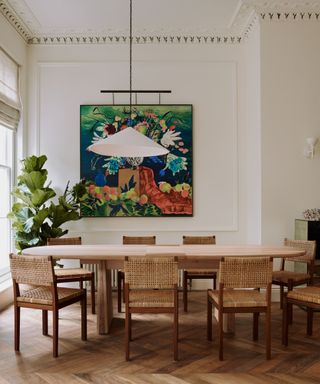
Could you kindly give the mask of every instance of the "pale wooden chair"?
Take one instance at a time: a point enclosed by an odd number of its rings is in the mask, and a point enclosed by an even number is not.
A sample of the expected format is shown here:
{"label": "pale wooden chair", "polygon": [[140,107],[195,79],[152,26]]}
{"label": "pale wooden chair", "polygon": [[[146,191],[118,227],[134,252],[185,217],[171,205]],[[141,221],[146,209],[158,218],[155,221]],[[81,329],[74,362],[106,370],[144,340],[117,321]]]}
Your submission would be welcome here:
{"label": "pale wooden chair", "polygon": [[162,257],[155,255],[152,257],[127,257],[124,264],[125,282],[125,342],[126,346],[125,351],[126,360],[130,360],[130,354],[129,345],[131,338],[131,315],[134,313],[172,313],[174,318],[173,324],[174,332],[173,338],[174,352],[174,360],[178,360],[178,268],[178,264],[175,257]]}
{"label": "pale wooden chair", "polygon": [[295,305],[307,311],[307,328],[306,332],[308,336],[312,336],[313,330],[313,312],[315,311],[320,312],[320,286],[307,286],[302,288],[296,288],[285,293],[283,299],[283,316],[282,339],[282,343],[286,346],[288,346],[288,325],[290,321],[290,317],[292,313],[292,306]]}
{"label": "pale wooden chair", "polygon": [[[264,312],[265,318],[266,359],[271,359],[271,299],[272,263],[272,258],[266,257],[229,257],[221,259],[219,270],[219,286],[218,290],[208,290],[207,333],[208,340],[212,340],[212,307],[216,307],[218,314],[219,359],[223,361],[223,315],[233,313],[253,313],[253,340],[258,340],[258,331],[259,313]],[[265,288],[264,292],[260,291],[260,288]]]}
{"label": "pale wooden chair", "polygon": [[[183,272],[183,295],[184,311],[187,312],[188,310],[188,283],[191,287],[193,279],[213,279],[213,289],[216,289],[216,283],[217,271],[212,269],[203,269],[199,270],[195,269],[185,269]],[[216,244],[216,236],[183,236],[183,244],[186,245],[190,244],[191,245],[201,245]]]}
{"label": "pale wooden chair", "polygon": [[[86,269],[80,263],[80,268],[56,268],[55,273],[57,277],[57,283],[74,282],[79,282],[81,288],[83,288],[83,281],[90,281],[91,304],[91,308],[92,314],[95,314],[95,276],[94,272]],[[63,245],[81,245],[82,241],[81,237],[68,237],[64,238],[48,238],[47,243],[48,246]]]}
{"label": "pale wooden chair", "polygon": [[[86,289],[78,289],[57,287],[57,278],[54,273],[52,256],[40,256],[36,257],[15,255],[11,254],[10,259],[11,272],[13,281],[14,303],[14,347],[17,352],[20,348],[20,310],[22,307],[42,310],[42,331],[43,335],[48,335],[48,311],[52,311],[53,315],[53,357],[58,357],[58,331],[59,309],[80,301],[81,305],[81,336],[82,340],[87,340],[87,324],[86,301]],[[23,287],[19,285],[28,285]]]}
{"label": "pale wooden chair", "polygon": [[[156,243],[156,236],[123,236],[123,244],[126,245],[155,245]],[[118,270],[117,271],[117,286],[118,294],[117,298],[118,302],[118,312],[120,313],[122,310],[122,302],[125,302],[124,297],[122,298],[122,293],[124,290],[124,272],[120,269]]]}
{"label": "pale wooden chair", "polygon": [[[274,271],[272,278],[272,283],[280,286],[280,308],[283,308],[284,287],[286,287],[288,291],[291,291],[294,287],[305,284],[311,285],[313,282],[314,266],[316,251],[316,241],[298,240],[290,240],[286,238],[284,240],[284,245],[287,246],[303,249],[306,251],[305,255],[290,259],[291,258],[283,258],[281,261],[281,267],[279,271]],[[296,263],[302,263],[306,265],[306,272],[298,272],[286,270],[285,268],[288,261]],[[290,324],[292,321],[292,315],[290,313],[289,318]]]}

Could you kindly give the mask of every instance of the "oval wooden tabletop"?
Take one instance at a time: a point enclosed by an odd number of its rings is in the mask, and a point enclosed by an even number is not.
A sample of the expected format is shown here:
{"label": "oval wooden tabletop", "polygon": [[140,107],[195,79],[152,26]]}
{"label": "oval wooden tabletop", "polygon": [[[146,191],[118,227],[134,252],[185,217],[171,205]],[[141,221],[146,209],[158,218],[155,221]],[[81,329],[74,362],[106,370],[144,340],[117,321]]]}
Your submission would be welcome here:
{"label": "oval wooden tabletop", "polygon": [[304,255],[305,251],[299,248],[284,246],[244,245],[156,245],[152,246],[138,245],[106,244],[100,244],[98,245],[68,245],[46,246],[34,247],[23,250],[23,255],[51,255],[55,258],[63,258],[68,259],[83,258],[95,260],[117,260],[122,259],[126,256],[139,256],[172,255],[176,256],[180,259],[202,258],[207,259],[220,259],[221,257],[242,256],[268,256],[277,258],[290,257],[295,257]]}

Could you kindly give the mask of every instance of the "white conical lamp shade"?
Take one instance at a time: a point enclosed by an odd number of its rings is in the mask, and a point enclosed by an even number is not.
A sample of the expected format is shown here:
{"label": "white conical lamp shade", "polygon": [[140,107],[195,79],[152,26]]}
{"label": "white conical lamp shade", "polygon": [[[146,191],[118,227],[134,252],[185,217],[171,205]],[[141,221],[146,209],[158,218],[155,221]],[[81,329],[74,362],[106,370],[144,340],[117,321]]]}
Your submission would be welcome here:
{"label": "white conical lamp shade", "polygon": [[101,155],[123,157],[145,157],[163,155],[170,153],[167,149],[152,140],[146,136],[140,133],[131,127],[127,127],[126,129],[120,131],[113,135],[98,141],[87,148],[88,150]]}

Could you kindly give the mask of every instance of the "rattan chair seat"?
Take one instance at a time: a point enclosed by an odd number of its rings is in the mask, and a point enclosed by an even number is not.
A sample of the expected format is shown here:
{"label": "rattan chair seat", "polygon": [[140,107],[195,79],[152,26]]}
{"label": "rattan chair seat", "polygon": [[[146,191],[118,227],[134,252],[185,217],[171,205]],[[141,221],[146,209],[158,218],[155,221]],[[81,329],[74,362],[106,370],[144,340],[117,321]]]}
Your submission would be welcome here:
{"label": "rattan chair seat", "polygon": [[[18,296],[17,299],[18,302],[30,303],[39,304],[45,304],[52,305],[52,290],[48,287],[40,286],[42,287],[36,287],[25,291],[21,293],[21,296]],[[63,302],[72,298],[78,297],[82,295],[82,291],[78,289],[68,288],[57,288],[58,298],[59,303],[63,303]]]}
{"label": "rattan chair seat", "polygon": [[67,277],[71,279],[73,278],[77,279],[82,278],[87,278],[91,277],[92,273],[92,271],[90,271],[84,268],[60,268],[54,270],[58,280],[59,282],[59,278],[63,278],[64,279]]}
{"label": "rattan chair seat", "polygon": [[320,287],[310,286],[306,286],[308,287],[301,288],[297,288],[287,293],[287,298],[307,302],[313,303],[320,304]]}
{"label": "rattan chair seat", "polygon": [[278,271],[274,271],[272,275],[272,281],[275,282],[282,282],[288,284],[289,280],[291,280],[294,282],[295,282],[308,279],[309,277],[310,279],[310,275],[307,273],[294,272],[285,270],[282,270]]}
{"label": "rattan chair seat", "polygon": [[[234,308],[239,307],[258,307],[267,305],[266,295],[256,290],[234,290],[224,290],[223,305],[225,307],[230,307]],[[214,290],[209,290],[208,295],[217,303],[219,303],[219,291]]]}
{"label": "rattan chair seat", "polygon": [[138,290],[136,291],[131,291],[130,294],[129,308],[138,307],[174,307],[174,291],[156,290]]}

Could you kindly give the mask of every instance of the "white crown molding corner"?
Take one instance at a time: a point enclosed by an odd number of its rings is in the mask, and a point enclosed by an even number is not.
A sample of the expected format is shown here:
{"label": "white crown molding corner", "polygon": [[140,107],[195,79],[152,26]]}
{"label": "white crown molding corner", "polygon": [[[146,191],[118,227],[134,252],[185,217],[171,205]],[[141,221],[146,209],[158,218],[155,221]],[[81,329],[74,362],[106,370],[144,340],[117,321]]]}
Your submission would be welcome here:
{"label": "white crown molding corner", "polygon": [[[320,21],[320,0],[241,0],[226,28],[205,30],[199,28],[191,30],[159,30],[147,31],[143,29],[136,31],[133,42],[137,44],[240,44],[250,33],[258,19],[262,21]],[[127,29],[95,31],[83,29],[78,31],[67,29],[59,30],[52,28],[44,31],[36,17],[32,12],[24,0],[0,0],[0,11],[28,44],[43,45],[111,44],[128,43],[129,38]]]}
{"label": "white crown molding corner", "polygon": [[32,33],[22,20],[15,12],[6,0],[1,0],[0,3],[0,12],[9,22],[13,27],[27,43],[32,36]]}

